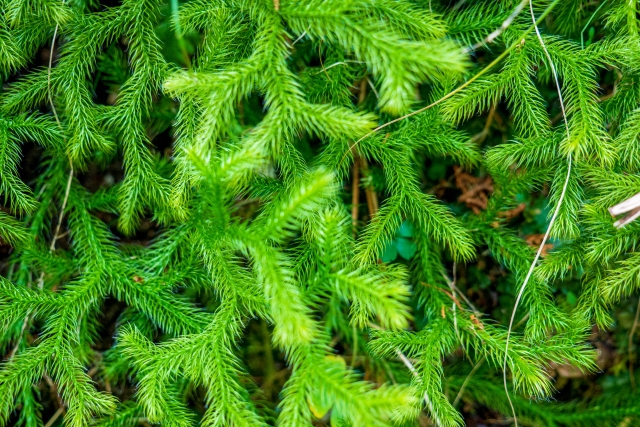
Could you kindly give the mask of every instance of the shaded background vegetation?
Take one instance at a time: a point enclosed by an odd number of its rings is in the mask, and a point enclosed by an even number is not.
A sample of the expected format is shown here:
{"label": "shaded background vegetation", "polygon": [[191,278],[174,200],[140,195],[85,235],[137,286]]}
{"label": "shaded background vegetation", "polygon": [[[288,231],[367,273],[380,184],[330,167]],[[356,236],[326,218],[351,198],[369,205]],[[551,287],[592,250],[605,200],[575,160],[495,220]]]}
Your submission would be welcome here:
{"label": "shaded background vegetation", "polygon": [[[553,205],[549,203],[552,171],[546,169],[524,186],[514,178],[513,187],[505,190],[505,170],[492,170],[484,160],[464,162],[459,157],[429,153],[413,157],[421,192],[437,197],[466,225],[478,250],[472,260],[457,263],[446,251],[441,254],[446,275],[460,291],[460,296],[445,287],[411,278],[411,330],[420,331],[434,315],[434,305],[425,304],[433,291],[472,314],[470,318],[480,326],[486,318],[507,325],[520,282],[499,255],[476,233],[475,223],[504,228],[534,249],[541,243]],[[622,427],[640,424],[640,405],[636,388],[640,367],[636,355],[638,339],[638,296],[630,294],[605,308],[611,318],[607,328],[594,325],[587,340],[597,351],[597,372],[584,372],[568,365],[551,364],[547,372],[557,390],[551,401],[539,402],[518,398],[517,405],[525,425],[600,425],[606,417]],[[381,124],[397,116],[380,112],[377,82],[367,65],[325,42],[302,35],[290,42],[289,69],[297,76],[310,102],[353,106],[356,110],[380,113]],[[456,126],[455,138],[463,138],[483,154],[536,129],[522,129],[522,118],[514,114],[513,98],[497,96],[466,107],[464,93],[441,108],[425,112],[405,138],[426,138],[421,132],[435,132],[427,124],[445,117]],[[512,423],[499,373],[481,358],[471,363],[460,347],[444,357],[443,393],[461,412],[468,427]],[[272,345],[273,328],[265,319],[248,319],[238,350],[253,382],[243,384],[262,415],[273,421],[291,370],[282,349]],[[582,49],[620,34],[615,15],[625,2],[568,0],[560,4],[541,25],[551,37],[560,36]],[[121,156],[103,159],[91,159],[88,166],[76,173],[77,182],[92,193],[104,191],[107,209],[95,208],[91,212],[108,226],[120,244],[148,246],[164,227],[146,211],[132,233],[125,233],[118,227],[119,213],[112,206],[113,190],[125,177]],[[359,237],[391,195],[382,162],[358,156],[339,180],[339,197],[352,216],[354,237]],[[463,46],[481,40],[502,24],[518,2],[428,1],[415,1],[417,7],[437,10],[450,28],[447,37]],[[412,375],[400,361],[379,359],[367,347],[369,332],[343,324],[330,331],[336,359],[363,374],[364,379],[377,383],[410,381]],[[594,77],[598,107],[604,111],[602,129],[612,137],[640,102],[635,69],[624,75],[612,61],[598,67]],[[130,315],[124,302],[108,297],[102,306],[91,349],[96,353],[94,367],[88,371],[98,389],[113,393],[122,403],[132,399],[136,391],[135,379],[110,374],[101,360],[115,343],[114,336],[124,316]],[[99,105],[114,106],[131,72],[127,55],[129,41],[124,36],[103,46],[90,82],[92,101]],[[179,101],[158,92],[143,122],[159,169],[171,169]],[[193,30],[183,32],[170,23],[178,10],[177,4],[164,3],[152,27],[161,42],[161,51],[170,68],[193,69],[193,59],[203,35]],[[576,265],[546,282],[561,312],[570,313],[579,306],[588,265]],[[416,261],[415,222],[405,218],[378,256],[378,262],[411,266]],[[257,126],[266,116],[265,98],[255,93],[237,102],[236,114],[227,132],[237,140]],[[468,78],[496,57],[530,24],[526,9],[497,42],[471,52]],[[28,140],[22,147],[19,169],[20,178],[31,187],[37,189],[46,150]],[[38,67],[46,67],[65,42],[64,34],[50,50],[50,41],[39,47],[30,65],[5,76],[0,97],[8,96],[6,89]],[[562,117],[556,91],[547,71],[545,76],[534,82],[551,128],[562,125]],[[46,423],[63,405],[53,383],[45,377],[37,386],[40,418]],[[588,203],[602,205],[600,177],[588,178],[586,162],[580,172],[585,191],[577,197],[577,212]],[[326,148],[326,141],[315,135],[301,134],[294,145],[307,163],[315,163]],[[263,204],[257,195],[266,185],[234,201],[235,216],[253,219]],[[9,278],[17,273],[14,245],[5,240],[0,247],[2,275]],[[201,416],[205,411],[205,388],[186,385],[184,395],[190,409]],[[455,87],[453,81],[442,86],[424,83],[416,87],[416,100],[423,103]],[[568,244],[567,233],[560,232],[545,245],[544,257]],[[317,426],[339,423],[321,408],[312,408]],[[215,297],[196,293],[192,295],[202,307],[215,306]],[[73,246],[68,234],[61,233],[56,246],[64,252]],[[528,315],[521,308],[515,330],[523,333]],[[37,324],[26,333],[26,343],[36,341],[41,330]],[[106,1],[86,6],[96,11],[121,4]],[[525,245],[504,246],[505,251],[522,251],[530,257]],[[611,232],[613,220],[602,216],[599,225]],[[386,132],[402,130],[402,124],[380,131],[383,141]],[[422,413],[417,423],[429,426],[428,414]],[[580,225],[583,235],[598,239],[586,226]],[[523,46],[538,43],[533,35],[526,36]],[[636,183],[618,183],[633,194]],[[19,423],[20,415],[16,412],[7,424]],[[52,112],[46,103],[39,108],[44,115]],[[538,14],[550,2],[537,2]],[[576,211],[563,225],[579,219]],[[469,19],[475,16],[477,26],[471,29]],[[620,43],[639,43],[633,37]],[[614,171],[633,175],[633,169]],[[585,409],[602,408],[597,415]],[[141,414],[135,421],[148,423]],[[4,346],[7,356],[14,346]],[[58,216],[51,214],[52,228]],[[513,166],[514,177],[521,170]]]}

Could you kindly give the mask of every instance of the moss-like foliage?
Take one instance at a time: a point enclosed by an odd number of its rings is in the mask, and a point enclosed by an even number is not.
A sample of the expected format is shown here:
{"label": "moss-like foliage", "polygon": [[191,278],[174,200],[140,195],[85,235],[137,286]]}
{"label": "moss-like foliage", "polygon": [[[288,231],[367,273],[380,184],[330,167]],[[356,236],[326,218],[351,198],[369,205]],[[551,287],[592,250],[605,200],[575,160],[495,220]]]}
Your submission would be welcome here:
{"label": "moss-like foliage", "polygon": [[[625,319],[626,306],[640,285],[639,223],[616,229],[606,209],[640,191],[640,37],[635,0],[498,1],[398,0],[178,0],[125,0],[116,4],[91,0],[0,0],[0,262],[0,426],[126,426],[159,424],[167,426],[418,426],[428,417],[437,427],[456,427],[487,410],[493,418],[513,416],[502,387],[503,360],[518,422],[531,426],[638,425],[640,400],[620,395],[607,376],[579,402],[553,404],[554,379],[576,378],[574,390],[603,365],[597,360],[592,328],[604,331]],[[564,187],[566,193],[551,231],[551,245],[529,281],[510,338],[506,330],[517,295]],[[613,371],[623,388],[635,387],[633,348],[637,320],[617,330],[620,354],[629,354]],[[553,76],[556,71],[566,108],[567,133]]]}

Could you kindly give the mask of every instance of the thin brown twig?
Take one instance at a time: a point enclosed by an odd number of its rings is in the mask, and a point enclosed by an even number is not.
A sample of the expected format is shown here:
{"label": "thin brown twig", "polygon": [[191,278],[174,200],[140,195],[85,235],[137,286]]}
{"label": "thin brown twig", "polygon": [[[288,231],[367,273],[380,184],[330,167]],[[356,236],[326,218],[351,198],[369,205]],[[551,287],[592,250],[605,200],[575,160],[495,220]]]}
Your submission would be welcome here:
{"label": "thin brown twig", "polygon": [[429,284],[424,282],[419,282],[424,286],[425,286],[438,290],[443,293],[447,295],[448,297],[452,299],[453,302],[457,304],[458,307],[462,310],[464,310],[463,306],[462,306],[457,298],[451,293],[445,289],[440,288]]}
{"label": "thin brown twig", "polygon": [[57,404],[60,410],[61,408],[64,413],[65,409],[65,405],[59,393],[56,385],[53,381],[48,374],[44,373],[43,378],[49,387],[51,391],[51,393],[55,396]]}
{"label": "thin brown twig", "polygon": [[[370,219],[373,219],[379,208],[378,198],[376,193],[372,185],[366,185],[365,188],[365,194],[367,201]],[[363,174],[367,174],[369,170],[367,161],[365,157],[361,156],[357,159],[360,163],[360,169],[362,170]]]}
{"label": "thin brown twig", "polygon": [[87,376],[92,377],[98,372],[99,368],[99,364],[95,364],[89,371],[86,372]]}
{"label": "thin brown twig", "polygon": [[64,412],[64,411],[63,407],[60,407],[47,422],[43,427],[51,427],[55,422]]}
{"label": "thin brown twig", "polygon": [[618,68],[613,68],[616,73],[616,79],[614,80],[613,85],[612,92],[608,94],[604,95],[601,96],[597,98],[597,102],[603,102],[613,97],[617,94],[618,89],[618,85],[622,77],[622,74]]}
{"label": "thin brown twig", "polygon": [[358,101],[358,105],[360,105],[365,101],[367,93],[367,82],[366,75],[360,82],[359,86]]}
{"label": "thin brown twig", "polygon": [[68,235],[69,233],[70,235],[70,230],[65,231],[64,233],[58,234],[58,239],[60,239]]}
{"label": "thin brown twig", "polygon": [[494,103],[491,107],[489,111],[485,125],[482,131],[474,135],[471,139],[473,142],[480,143],[484,141],[488,135],[490,131],[496,112],[496,104]]}
{"label": "thin brown twig", "polygon": [[55,232],[52,239],[49,249],[51,252],[55,250],[55,246],[56,242],[59,237],[60,230],[64,214],[68,200],[74,172],[73,165],[70,159],[69,161],[70,170],[65,190],[65,195],[61,207]]}
{"label": "thin brown twig", "polygon": [[[360,163],[357,148],[354,148],[354,160],[352,172],[352,234],[355,239],[357,233],[357,225],[359,214],[360,186]],[[366,77],[361,80],[359,87],[358,100],[358,105],[361,105],[365,101],[367,90]]]}
{"label": "thin brown twig", "polygon": [[559,120],[560,121],[563,117],[562,112],[559,112],[557,115],[552,118],[550,122],[552,126],[555,126]]}
{"label": "thin brown twig", "polygon": [[465,302],[471,309],[475,314],[479,315],[481,314],[480,312],[462,291],[456,286],[454,286],[454,289],[457,293]]}
{"label": "thin brown twig", "polygon": [[357,224],[359,212],[360,183],[359,174],[359,163],[357,159],[354,162],[352,172],[352,234],[355,239],[357,232]]}
{"label": "thin brown twig", "polygon": [[[455,280],[452,280],[447,277],[446,274],[442,273],[443,277],[449,286],[453,288],[454,292],[462,298],[468,306],[476,315],[480,315],[481,313],[459,288],[457,286]],[[464,310],[459,302],[458,301],[458,306],[462,310]],[[445,292],[453,299],[455,298],[447,292]],[[431,285],[426,285],[429,286]]]}

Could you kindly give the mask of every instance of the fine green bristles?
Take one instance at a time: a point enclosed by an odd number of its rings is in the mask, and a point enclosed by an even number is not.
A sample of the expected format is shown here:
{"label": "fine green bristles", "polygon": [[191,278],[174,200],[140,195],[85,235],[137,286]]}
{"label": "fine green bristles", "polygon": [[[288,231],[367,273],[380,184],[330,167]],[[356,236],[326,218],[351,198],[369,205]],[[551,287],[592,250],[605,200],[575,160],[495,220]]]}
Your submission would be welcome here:
{"label": "fine green bristles", "polygon": [[640,222],[617,229],[607,209],[640,192],[640,31],[636,1],[396,0],[171,0],[0,0],[0,426],[229,426],[332,427],[512,424],[527,426],[636,426],[640,421],[635,372],[638,322],[635,310],[640,282]]}

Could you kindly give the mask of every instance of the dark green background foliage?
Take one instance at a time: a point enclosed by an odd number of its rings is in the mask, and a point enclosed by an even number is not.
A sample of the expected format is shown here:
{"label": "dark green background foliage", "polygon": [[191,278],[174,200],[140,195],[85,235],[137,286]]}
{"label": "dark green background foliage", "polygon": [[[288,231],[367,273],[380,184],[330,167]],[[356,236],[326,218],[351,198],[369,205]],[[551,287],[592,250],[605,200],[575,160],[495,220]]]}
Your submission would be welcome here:
{"label": "dark green background foliage", "polygon": [[[508,384],[520,426],[640,426],[640,394],[636,394],[637,290],[640,283],[639,221],[617,230],[606,209],[640,191],[640,32],[636,0],[535,0],[532,5],[565,99],[569,135],[565,130],[551,65],[532,27],[529,3],[504,0],[195,0],[165,3],[155,0],[0,0],[0,352],[0,426],[194,426],[456,426],[514,422],[502,382],[502,362],[506,359]],[[507,327],[516,296],[559,199],[572,158],[566,196],[545,253],[524,292],[507,350]],[[375,127],[445,97],[444,102],[369,134]],[[481,43],[519,7],[523,9],[495,41]],[[472,79],[497,57],[496,65]]]}

